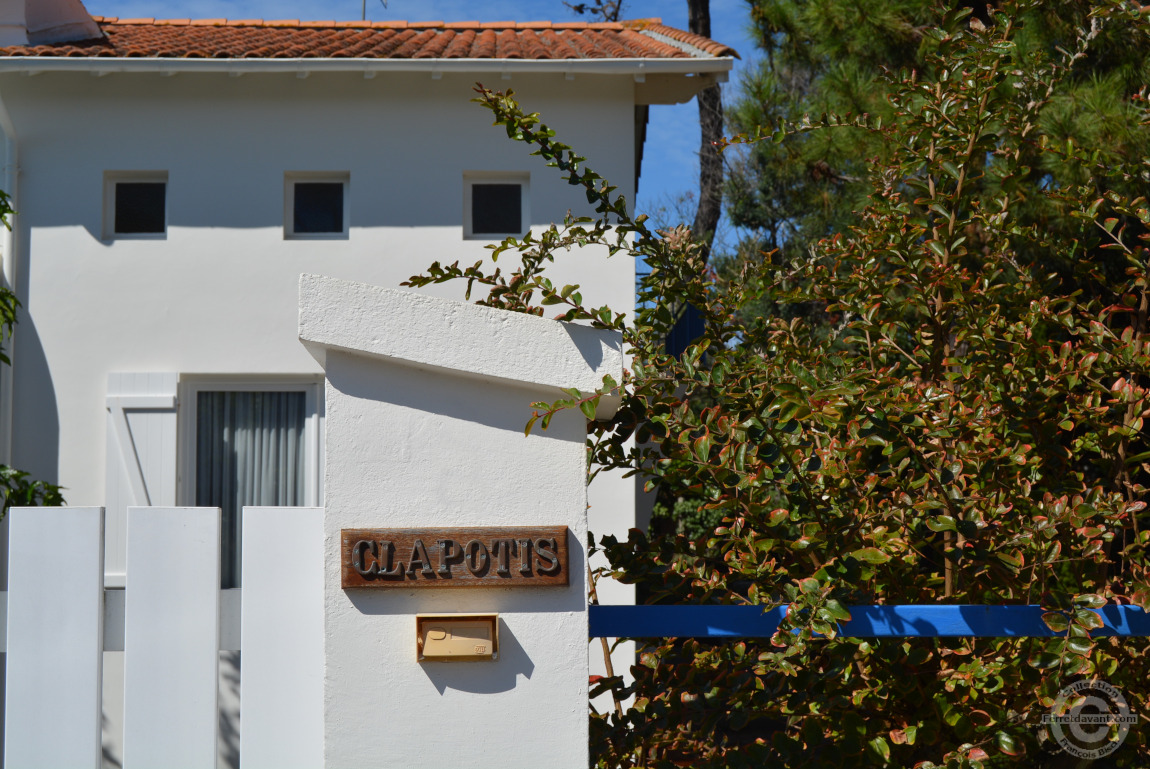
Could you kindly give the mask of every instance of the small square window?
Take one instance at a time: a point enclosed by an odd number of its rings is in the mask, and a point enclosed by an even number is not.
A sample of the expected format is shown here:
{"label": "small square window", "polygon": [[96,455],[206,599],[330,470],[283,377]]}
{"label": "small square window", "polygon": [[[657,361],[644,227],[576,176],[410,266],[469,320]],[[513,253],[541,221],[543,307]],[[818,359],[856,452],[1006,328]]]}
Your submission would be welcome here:
{"label": "small square window", "polygon": [[521,213],[521,197],[522,189],[519,184],[482,184],[478,183],[471,186],[472,204],[472,232],[477,235],[484,234],[518,233],[522,230]]}
{"label": "small square window", "polygon": [[464,237],[470,239],[484,239],[489,240],[525,234],[529,220],[528,195],[528,174],[491,173],[464,174]]}
{"label": "small square window", "polygon": [[288,174],[285,180],[285,238],[305,239],[310,238],[327,239],[348,237],[348,218],[347,195],[349,174]]}
{"label": "small square window", "polygon": [[106,239],[164,238],[166,234],[167,214],[167,201],[166,196],[167,172],[108,172],[105,176],[105,209],[104,234]]}

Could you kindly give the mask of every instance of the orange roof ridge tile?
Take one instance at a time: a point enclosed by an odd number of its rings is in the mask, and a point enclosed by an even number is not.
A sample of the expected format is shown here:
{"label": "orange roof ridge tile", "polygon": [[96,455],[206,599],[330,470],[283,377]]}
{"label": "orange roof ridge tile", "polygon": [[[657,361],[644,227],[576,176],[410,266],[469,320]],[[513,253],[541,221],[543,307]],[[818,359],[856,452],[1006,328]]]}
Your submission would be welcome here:
{"label": "orange roof ridge tile", "polygon": [[621,22],[553,21],[495,22],[319,21],[244,19],[172,19],[100,17],[98,21],[105,35],[99,41],[0,47],[0,57],[75,57],[189,59],[194,58],[235,59],[329,58],[390,59],[461,59],[577,61],[603,59],[675,59],[738,55],[732,49],[708,38],[662,25],[658,18]]}

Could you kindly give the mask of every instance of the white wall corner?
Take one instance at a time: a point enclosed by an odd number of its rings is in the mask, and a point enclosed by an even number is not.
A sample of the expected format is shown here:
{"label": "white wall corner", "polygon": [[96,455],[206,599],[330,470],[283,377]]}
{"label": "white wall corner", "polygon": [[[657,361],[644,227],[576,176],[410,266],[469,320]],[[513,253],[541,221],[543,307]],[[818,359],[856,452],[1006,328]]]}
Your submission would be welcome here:
{"label": "white wall corner", "polygon": [[[326,366],[326,350],[331,349],[427,368],[441,369],[486,380],[509,381],[550,390],[559,398],[561,389],[575,388],[584,395],[598,391],[606,374],[621,383],[623,371],[622,337],[620,333],[457,301],[304,273],[299,284],[299,339],[322,366]],[[618,394],[601,398],[595,418],[610,418],[621,404]]]}

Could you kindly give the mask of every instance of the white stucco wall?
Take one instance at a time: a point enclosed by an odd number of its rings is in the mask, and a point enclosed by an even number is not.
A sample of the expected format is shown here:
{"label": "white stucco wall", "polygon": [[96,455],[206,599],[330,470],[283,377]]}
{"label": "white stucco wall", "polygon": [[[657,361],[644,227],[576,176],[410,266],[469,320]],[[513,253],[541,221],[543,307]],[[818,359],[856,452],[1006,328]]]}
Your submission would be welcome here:
{"label": "white stucco wall", "polygon": [[[199,75],[49,73],[0,76],[0,92],[19,137],[20,177],[16,287],[25,307],[17,330],[13,420],[14,464],[66,486],[69,505],[104,503],[104,396],[108,371],[142,371],[226,374],[317,374],[319,369],[294,340],[296,283],[300,272],[315,272],[393,287],[434,260],[469,263],[484,257],[483,241],[464,241],[461,226],[464,171],[528,171],[532,222],[542,225],[587,208],[582,195],[491,124],[490,112],[470,102],[473,78],[456,74],[386,73],[369,80],[356,73],[312,74]],[[517,76],[490,84],[513,89],[624,191],[633,189],[633,83],[629,77],[575,77],[557,74]],[[284,172],[350,171],[350,236],[345,240],[298,241],[283,239]],[[164,240],[103,240],[103,173],[118,170],[167,170],[169,226]],[[555,271],[556,281],[584,283],[584,297],[629,311],[633,305],[633,263],[627,256],[608,259],[583,253],[565,255]],[[435,289],[445,295],[462,296],[462,284]]]}
{"label": "white stucco wall", "polygon": [[[577,411],[564,411],[544,430],[524,437],[522,427],[532,402],[552,395],[557,386],[591,390],[604,374],[621,377],[622,359],[618,333],[566,328],[550,320],[440,300],[430,301],[347,282],[305,275],[300,284],[300,338],[325,366],[328,411],[325,533],[325,766],[357,766],[368,756],[372,765],[403,767],[412,765],[486,767],[586,767],[588,761],[587,676],[585,418]],[[569,585],[544,588],[345,589],[341,588],[341,528],[568,526]],[[498,612],[500,647],[498,660],[466,663],[416,662],[415,614]],[[372,331],[390,325],[408,332],[398,336]]]}

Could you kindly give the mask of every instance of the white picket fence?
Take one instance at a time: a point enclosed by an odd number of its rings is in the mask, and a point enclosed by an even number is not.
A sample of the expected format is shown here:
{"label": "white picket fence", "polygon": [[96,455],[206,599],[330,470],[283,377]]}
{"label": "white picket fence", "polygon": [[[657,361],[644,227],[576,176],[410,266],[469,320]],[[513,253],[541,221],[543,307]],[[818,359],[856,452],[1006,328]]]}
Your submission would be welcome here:
{"label": "white picket fence", "polygon": [[245,508],[243,513],[242,590],[219,590],[220,516],[216,508],[151,508],[128,508],[126,589],[104,590],[103,508],[17,508],[10,511],[6,641],[6,684],[4,706],[4,769],[97,768],[101,763],[102,652],[124,650],[123,769],[206,769],[217,765],[219,651],[241,649],[240,708],[240,765],[245,769],[322,767],[323,591],[321,508]]}

